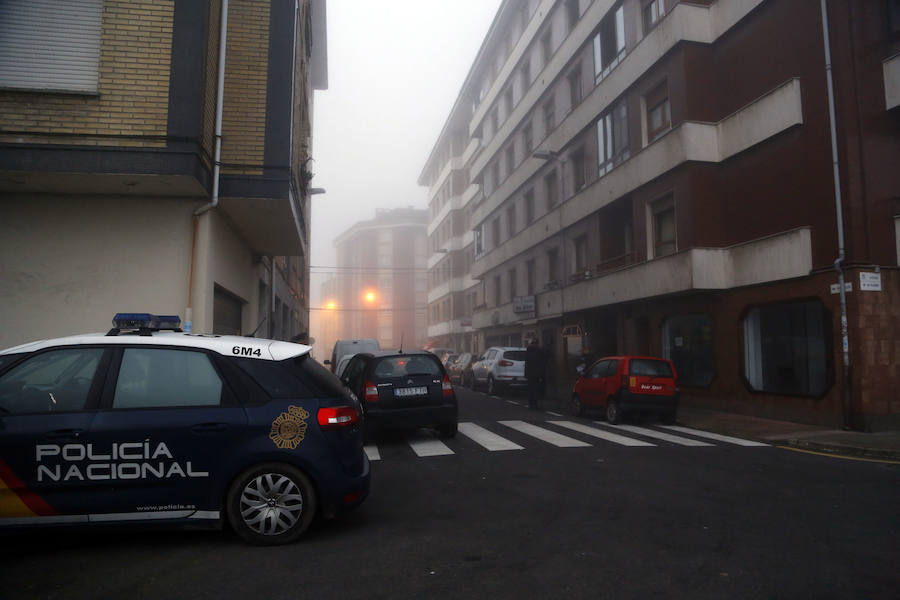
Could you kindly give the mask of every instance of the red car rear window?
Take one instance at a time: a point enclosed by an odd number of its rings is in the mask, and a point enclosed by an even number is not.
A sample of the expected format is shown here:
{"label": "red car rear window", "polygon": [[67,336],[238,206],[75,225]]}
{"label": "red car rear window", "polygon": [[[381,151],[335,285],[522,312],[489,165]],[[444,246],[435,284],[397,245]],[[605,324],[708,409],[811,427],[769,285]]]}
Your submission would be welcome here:
{"label": "red car rear window", "polygon": [[631,359],[630,364],[630,375],[639,376],[666,377],[673,377],[672,369],[667,361],[647,359]]}

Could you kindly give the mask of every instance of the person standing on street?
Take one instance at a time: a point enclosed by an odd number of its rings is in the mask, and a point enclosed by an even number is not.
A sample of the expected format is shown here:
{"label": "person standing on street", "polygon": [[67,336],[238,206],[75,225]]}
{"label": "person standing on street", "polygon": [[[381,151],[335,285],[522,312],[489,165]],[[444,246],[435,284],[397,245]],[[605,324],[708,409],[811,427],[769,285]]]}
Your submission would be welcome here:
{"label": "person standing on street", "polygon": [[525,367],[525,374],[528,384],[528,400],[530,409],[536,409],[538,404],[538,399],[542,395],[545,366],[545,358],[543,350],[540,346],[537,339],[533,338],[530,342],[526,350]]}

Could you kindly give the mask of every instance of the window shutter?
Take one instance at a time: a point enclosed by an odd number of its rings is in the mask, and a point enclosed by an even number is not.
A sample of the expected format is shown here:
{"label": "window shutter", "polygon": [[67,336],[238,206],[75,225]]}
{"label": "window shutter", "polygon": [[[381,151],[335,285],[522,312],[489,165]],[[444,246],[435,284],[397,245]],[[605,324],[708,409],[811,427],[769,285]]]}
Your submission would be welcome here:
{"label": "window shutter", "polygon": [[97,93],[98,79],[102,14],[102,0],[3,0],[0,4],[0,88],[88,93]]}

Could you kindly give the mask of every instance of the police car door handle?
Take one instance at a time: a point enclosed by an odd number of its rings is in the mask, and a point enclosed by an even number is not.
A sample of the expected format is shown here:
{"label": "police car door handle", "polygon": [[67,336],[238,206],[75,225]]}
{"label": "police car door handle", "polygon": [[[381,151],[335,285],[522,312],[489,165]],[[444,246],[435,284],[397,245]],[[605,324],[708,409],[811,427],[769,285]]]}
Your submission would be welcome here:
{"label": "police car door handle", "polygon": [[228,424],[224,423],[206,423],[202,424],[193,425],[191,429],[194,433],[207,433],[222,432],[228,430]]}
{"label": "police car door handle", "polygon": [[83,430],[81,429],[61,429],[59,430],[55,430],[47,433],[45,437],[49,439],[70,438],[78,438]]}

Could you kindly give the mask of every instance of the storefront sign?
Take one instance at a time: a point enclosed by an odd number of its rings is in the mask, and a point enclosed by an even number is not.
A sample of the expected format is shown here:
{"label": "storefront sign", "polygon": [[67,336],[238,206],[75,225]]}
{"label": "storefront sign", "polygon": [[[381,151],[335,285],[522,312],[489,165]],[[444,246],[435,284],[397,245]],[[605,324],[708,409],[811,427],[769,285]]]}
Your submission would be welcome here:
{"label": "storefront sign", "polygon": [[531,295],[532,296],[515,296],[513,299],[513,313],[529,313],[535,311],[535,296]]}

